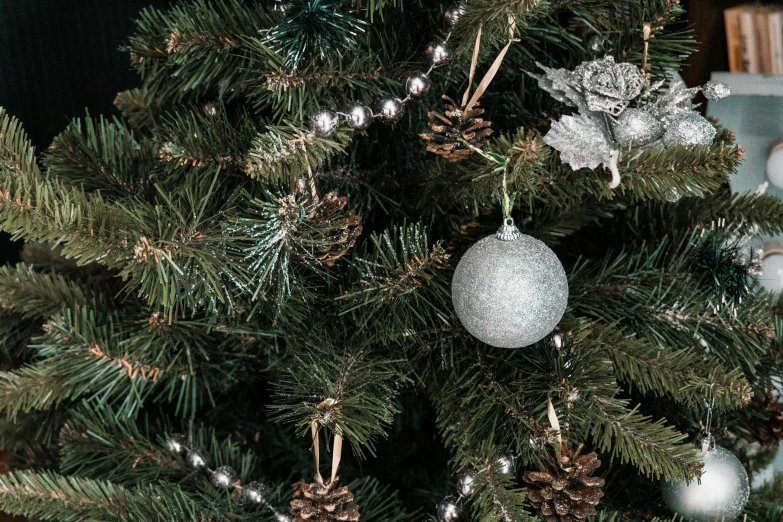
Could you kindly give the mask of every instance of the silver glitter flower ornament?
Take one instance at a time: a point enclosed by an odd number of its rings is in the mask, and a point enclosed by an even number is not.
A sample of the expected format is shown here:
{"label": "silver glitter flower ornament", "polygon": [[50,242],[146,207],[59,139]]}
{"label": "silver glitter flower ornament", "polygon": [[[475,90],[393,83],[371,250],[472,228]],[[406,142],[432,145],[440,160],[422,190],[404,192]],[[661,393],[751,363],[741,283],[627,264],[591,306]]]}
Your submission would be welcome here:
{"label": "silver glitter flower ornament", "polygon": [[608,113],[617,117],[630,103],[634,99],[640,95],[647,84],[646,77],[638,67],[629,63],[615,63],[613,56],[608,56],[602,59],[582,63],[573,71],[572,80],[573,86],[584,93],[589,110]]}

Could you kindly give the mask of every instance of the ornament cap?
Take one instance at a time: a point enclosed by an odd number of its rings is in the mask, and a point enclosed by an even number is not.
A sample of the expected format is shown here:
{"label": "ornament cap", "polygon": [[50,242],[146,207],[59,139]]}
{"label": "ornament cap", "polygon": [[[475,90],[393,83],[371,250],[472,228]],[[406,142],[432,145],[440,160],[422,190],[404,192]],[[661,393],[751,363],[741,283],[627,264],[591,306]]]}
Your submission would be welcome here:
{"label": "ornament cap", "polygon": [[522,234],[515,225],[512,218],[506,218],[496,234],[497,239],[504,241],[512,241],[520,238]]}
{"label": "ornament cap", "polygon": [[715,448],[715,440],[713,436],[709,433],[701,433],[697,440],[697,446],[703,453],[707,453],[711,451]]}

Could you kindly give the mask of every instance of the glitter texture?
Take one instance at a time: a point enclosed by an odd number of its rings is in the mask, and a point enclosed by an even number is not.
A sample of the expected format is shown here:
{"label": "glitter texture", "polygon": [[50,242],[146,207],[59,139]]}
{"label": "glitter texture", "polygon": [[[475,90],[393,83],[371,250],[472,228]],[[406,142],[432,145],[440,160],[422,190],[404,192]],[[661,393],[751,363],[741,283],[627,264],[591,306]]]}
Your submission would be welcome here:
{"label": "glitter texture", "polygon": [[715,101],[725,98],[731,94],[730,87],[726,83],[717,81],[708,81],[700,88],[707,99]]}
{"label": "glitter texture", "polygon": [[620,146],[625,147],[631,146],[642,147],[654,142],[662,137],[664,130],[662,123],[649,113],[639,109],[628,108],[619,116],[613,126],[614,137],[616,141]]}
{"label": "glitter texture", "polygon": [[668,507],[674,512],[686,518],[700,522],[723,521],[727,522],[734,519],[741,514],[748,500],[750,491],[747,473],[741,463],[733,453],[722,447],[717,446],[702,455],[704,465],[700,485],[694,478],[689,485],[685,480],[673,483],[663,482],[662,487],[663,497]]}
{"label": "glitter texture", "polygon": [[493,235],[480,240],[467,251],[457,266],[452,283],[452,298],[456,313],[464,327],[475,337],[490,345],[503,348],[516,348],[530,345],[542,339],[554,329],[562,317],[568,301],[568,284],[565,272],[556,254],[542,242],[524,234],[516,240],[504,241]]}
{"label": "glitter texture", "polygon": [[711,145],[716,134],[716,129],[710,122],[700,115],[694,112],[689,112],[672,122],[668,127],[663,137],[663,142],[665,146],[681,145]]}

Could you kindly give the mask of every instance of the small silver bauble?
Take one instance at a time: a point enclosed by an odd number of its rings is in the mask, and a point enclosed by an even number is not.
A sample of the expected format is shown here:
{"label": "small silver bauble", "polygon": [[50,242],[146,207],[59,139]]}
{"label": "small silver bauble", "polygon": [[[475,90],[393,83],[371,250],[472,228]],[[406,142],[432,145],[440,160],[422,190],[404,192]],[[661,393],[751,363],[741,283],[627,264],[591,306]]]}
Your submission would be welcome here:
{"label": "small silver bauble", "polygon": [[604,38],[599,35],[595,34],[589,38],[587,43],[590,50],[594,53],[598,55],[605,53]]}
{"label": "small silver bauble", "polygon": [[476,338],[495,347],[514,348],[529,346],[550,334],[562,317],[568,301],[568,280],[562,265],[554,252],[541,241],[520,233],[511,222],[500,229],[498,234],[484,238],[468,249],[459,262],[452,279],[452,299],[456,314],[464,327]]}
{"label": "small silver bauble", "polygon": [[726,83],[717,81],[707,81],[701,88],[702,92],[708,100],[716,101],[725,98],[731,94],[730,87]]}
{"label": "small silver bauble", "polygon": [[716,129],[709,121],[696,112],[690,111],[669,123],[663,137],[663,142],[665,146],[681,145],[711,145],[716,134]]}
{"label": "small silver bauble", "polygon": [[256,504],[264,502],[269,492],[269,487],[260,482],[252,482],[243,488],[243,494],[246,501]]}
{"label": "small silver bauble", "polygon": [[731,521],[742,513],[749,497],[750,490],[748,476],[742,464],[734,454],[725,448],[717,446],[701,453],[704,464],[700,481],[692,479],[689,485],[685,480],[673,483],[663,482],[662,487],[663,497],[669,509],[685,518],[701,522]]}
{"label": "small silver bauble", "polygon": [[565,347],[566,341],[566,334],[560,331],[554,331],[547,341],[549,345],[553,350],[560,351]]}
{"label": "small silver bauble", "polygon": [[348,122],[350,126],[356,130],[365,130],[370,127],[373,121],[373,116],[370,108],[359,103],[355,103],[347,107],[345,112],[348,116]]}
{"label": "small silver bauble", "polygon": [[452,26],[456,24],[461,16],[465,13],[465,9],[462,4],[456,3],[458,4],[452,4],[448,6],[444,14],[448,24]]}
{"label": "small silver bauble", "polygon": [[399,120],[403,115],[405,111],[404,105],[399,98],[388,98],[380,101],[379,103],[377,112],[382,120],[387,123],[393,123]]}
{"label": "small silver bauble", "polygon": [[475,472],[466,472],[458,478],[457,487],[458,492],[463,496],[468,496],[473,492],[474,488]]}
{"label": "small silver bauble", "polygon": [[613,134],[616,141],[621,147],[627,147],[631,146],[642,147],[654,142],[662,137],[664,133],[664,125],[648,112],[640,109],[629,108],[624,110],[613,124]]}
{"label": "small silver bauble", "polygon": [[206,467],[206,460],[204,456],[197,450],[189,450],[185,458],[186,463],[193,469],[201,469]]}
{"label": "small silver bauble", "polygon": [[513,474],[515,470],[515,458],[511,455],[503,454],[498,458],[497,463],[497,471],[502,474],[506,475]]}
{"label": "small silver bauble", "polygon": [[279,512],[275,512],[274,516],[277,521],[278,522],[291,522],[291,518],[287,514]]}
{"label": "small silver bauble", "polygon": [[431,85],[430,80],[427,75],[422,72],[415,72],[406,79],[405,90],[408,95],[413,98],[421,98],[425,96],[429,93]]}
{"label": "small silver bauble", "polygon": [[226,488],[232,485],[237,478],[237,473],[229,466],[224,465],[216,469],[212,474],[211,481],[214,486]]}
{"label": "small silver bauble", "polygon": [[448,64],[453,57],[453,52],[450,46],[447,42],[431,42],[426,48],[425,52],[431,64],[437,67]]}
{"label": "small silver bauble", "polygon": [[456,498],[452,497],[448,497],[438,504],[437,511],[438,519],[442,522],[453,522],[459,518],[461,510]]}
{"label": "small silver bauble", "polygon": [[313,133],[319,136],[331,136],[337,128],[339,124],[339,119],[337,114],[329,109],[321,108],[314,113],[311,119],[311,125]]}
{"label": "small silver bauble", "polygon": [[167,440],[167,445],[168,449],[174,453],[181,455],[186,450],[185,441],[185,437],[180,434],[174,434]]}

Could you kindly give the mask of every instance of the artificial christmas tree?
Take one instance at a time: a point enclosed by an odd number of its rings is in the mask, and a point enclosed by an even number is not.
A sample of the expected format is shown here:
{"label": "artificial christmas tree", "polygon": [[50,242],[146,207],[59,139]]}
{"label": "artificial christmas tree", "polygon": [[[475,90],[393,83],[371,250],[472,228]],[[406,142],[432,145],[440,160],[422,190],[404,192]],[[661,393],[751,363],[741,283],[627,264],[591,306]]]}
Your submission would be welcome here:
{"label": "artificial christmas tree", "polygon": [[[299,0],[192,0],[141,12],[126,48],[142,85],[116,95],[117,116],[77,118],[38,156],[13,115],[0,114],[0,227],[26,242],[22,264],[0,270],[2,447],[12,450],[11,474],[0,477],[0,511],[45,520],[330,520],[399,522],[431,516],[478,521],[555,519],[633,520],[670,517],[659,484],[697,479],[704,463],[695,442],[708,395],[714,397],[716,445],[738,456],[779,412],[751,413],[776,392],[782,370],[779,297],[758,290],[756,256],[742,247],[755,236],[783,234],[783,202],[765,194],[731,195],[727,182],[744,155],[730,131],[699,116],[690,99],[697,93],[669,80],[695,46],[677,0],[467,1],[459,4]],[[484,284],[465,296],[476,315],[457,317],[451,295],[455,268],[472,246],[509,223],[497,241],[528,235],[557,269],[558,278],[540,278],[531,264],[514,268],[557,298],[554,312],[525,320],[543,331],[508,348],[493,347],[472,336],[462,324],[481,317],[491,329],[524,328],[515,315],[486,314],[490,288],[493,306],[525,302],[521,289],[500,279],[493,258],[478,260]],[[741,504],[750,520],[778,520],[783,512],[783,481],[778,477]],[[428,129],[428,113],[464,92],[437,129]],[[332,446],[330,479],[318,470],[319,448]],[[714,101],[726,95],[724,84],[701,87]]]}

